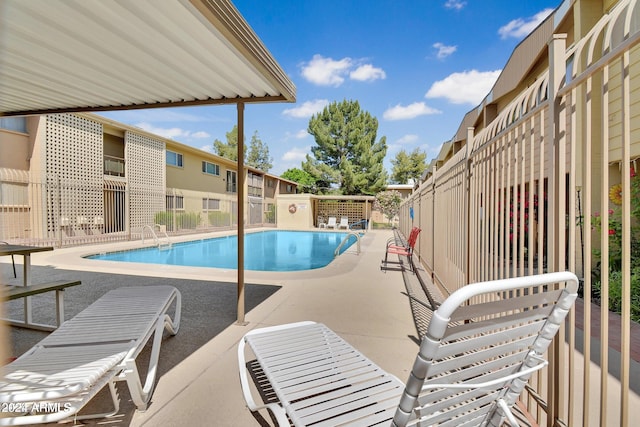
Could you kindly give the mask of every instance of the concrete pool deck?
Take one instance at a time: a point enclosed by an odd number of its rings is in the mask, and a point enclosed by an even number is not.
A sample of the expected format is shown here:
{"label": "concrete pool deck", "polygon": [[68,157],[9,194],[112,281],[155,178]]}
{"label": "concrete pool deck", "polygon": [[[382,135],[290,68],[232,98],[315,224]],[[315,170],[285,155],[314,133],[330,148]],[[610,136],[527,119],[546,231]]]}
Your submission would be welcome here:
{"label": "concrete pool deck", "polygon": [[[302,272],[245,272],[245,282],[250,284],[247,289],[248,309],[245,327],[234,324],[236,270],[167,266],[88,260],[80,257],[90,253],[139,247],[139,242],[132,242],[61,249],[48,253],[33,254],[32,265],[43,269],[41,275],[58,271],[88,278],[77,289],[77,301],[82,300],[80,293],[92,295],[92,287],[117,287],[125,277],[127,281],[159,281],[172,283],[183,292],[183,323],[177,337],[165,338],[161,354],[161,373],[149,409],[143,413],[135,412],[125,392],[119,415],[112,418],[86,422],[82,425],[178,426],[183,425],[255,426],[273,423],[265,411],[255,418],[245,406],[239,384],[236,350],[238,342],[245,333],[254,328],[304,320],[323,322],[383,368],[403,380],[407,377],[418,347],[415,340],[416,331],[401,273],[392,271],[384,273],[379,267],[391,231],[377,230],[366,233],[361,242],[362,252],[356,256],[354,246],[325,268]],[[74,307],[73,288],[69,290],[68,317],[83,307]],[[218,330],[211,332],[216,312],[225,313],[225,319],[216,326]],[[10,258],[0,264],[5,278],[10,268]],[[27,332],[15,340],[33,340],[33,333]],[[215,286],[205,288],[201,282],[215,282]],[[186,354],[180,353],[190,345],[192,349]],[[126,390],[123,384],[119,384],[119,390]],[[195,237],[185,236],[184,241]],[[224,292],[226,299],[219,299]]]}

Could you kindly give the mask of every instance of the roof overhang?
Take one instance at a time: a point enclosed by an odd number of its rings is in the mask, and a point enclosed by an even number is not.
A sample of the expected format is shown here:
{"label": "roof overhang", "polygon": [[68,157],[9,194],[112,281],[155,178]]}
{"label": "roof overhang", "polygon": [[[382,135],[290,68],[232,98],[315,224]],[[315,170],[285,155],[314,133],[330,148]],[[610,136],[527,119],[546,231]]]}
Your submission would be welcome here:
{"label": "roof overhang", "polygon": [[26,115],[86,111],[99,111],[212,104],[226,104],[256,102],[294,102],[296,89],[294,85],[231,2],[227,0],[141,0],[120,2],[96,0],[4,0],[0,5],[0,116]]}

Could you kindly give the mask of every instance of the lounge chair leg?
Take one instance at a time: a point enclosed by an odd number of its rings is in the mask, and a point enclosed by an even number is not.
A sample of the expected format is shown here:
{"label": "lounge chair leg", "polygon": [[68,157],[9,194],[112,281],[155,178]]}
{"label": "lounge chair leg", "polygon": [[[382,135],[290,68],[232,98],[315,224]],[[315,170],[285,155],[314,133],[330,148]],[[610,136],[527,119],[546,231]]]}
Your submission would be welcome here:
{"label": "lounge chair leg", "polygon": [[70,417],[65,420],[60,421],[63,422],[77,421],[84,420],[111,417],[115,415],[119,412],[120,404],[120,398],[113,380],[108,383],[110,391],[111,396],[114,409],[110,412],[101,413],[97,414],[90,414]]}
{"label": "lounge chair leg", "polygon": [[290,424],[285,411],[280,405],[273,403],[258,405],[254,400],[250,390],[249,381],[247,375],[247,368],[244,351],[245,345],[244,339],[242,339],[238,345],[238,349],[237,356],[238,354],[239,372],[241,389],[248,409],[253,412],[255,412],[261,409],[268,409],[275,417],[279,426],[289,426]]}

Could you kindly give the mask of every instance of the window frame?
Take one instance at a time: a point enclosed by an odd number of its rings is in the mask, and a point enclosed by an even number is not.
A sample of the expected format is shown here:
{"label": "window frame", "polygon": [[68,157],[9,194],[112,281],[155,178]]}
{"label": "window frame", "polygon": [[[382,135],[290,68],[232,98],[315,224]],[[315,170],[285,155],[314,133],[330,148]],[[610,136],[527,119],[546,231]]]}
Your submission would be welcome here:
{"label": "window frame", "polygon": [[[220,176],[220,165],[210,162],[202,160],[202,173],[209,175],[216,176]],[[217,173],[210,172],[206,169],[210,165],[213,167],[216,172]]]}
{"label": "window frame", "polygon": [[232,170],[227,170],[226,188],[226,192],[229,193],[237,193],[237,172]]}
{"label": "window frame", "polygon": [[[182,168],[184,168],[184,158],[183,154],[170,150],[166,149],[165,161],[166,165]],[[171,154],[175,155],[176,160],[176,164],[169,162],[169,155]]]}
{"label": "window frame", "polygon": [[[202,209],[204,212],[217,211],[221,211],[221,199],[204,197],[202,199]],[[217,204],[217,207],[211,207],[211,202],[217,202],[213,204]]]}

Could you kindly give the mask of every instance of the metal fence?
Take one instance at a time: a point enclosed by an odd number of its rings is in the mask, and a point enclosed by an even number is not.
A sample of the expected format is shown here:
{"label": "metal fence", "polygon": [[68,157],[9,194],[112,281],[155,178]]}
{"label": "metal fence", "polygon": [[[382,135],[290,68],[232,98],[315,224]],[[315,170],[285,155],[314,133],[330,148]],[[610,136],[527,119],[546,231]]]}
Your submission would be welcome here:
{"label": "metal fence", "polygon": [[581,297],[549,355],[551,362],[548,371],[534,378],[523,403],[540,425],[630,425],[630,408],[640,404],[639,363],[640,327],[634,320],[640,319],[640,178],[637,174],[640,155],[640,127],[637,120],[640,97],[640,56],[636,1],[622,1],[583,38],[567,49],[565,37],[558,35],[549,43],[549,68],[511,102],[485,129],[468,131],[467,144],[418,188],[400,211],[401,230],[407,235],[413,225],[423,229],[415,252],[437,285],[447,293],[473,282],[568,269],[582,277]]}
{"label": "metal fence", "polygon": [[[79,181],[62,180],[52,175],[42,179],[35,179],[26,171],[0,169],[0,240],[33,245],[50,245],[58,247],[104,242],[141,239],[147,226],[154,230],[161,230],[170,236],[235,228],[238,222],[236,194],[226,194],[195,192],[171,188],[161,192],[154,189],[128,185],[124,179],[120,180],[111,176],[100,185]],[[246,203],[247,226],[274,226],[276,221],[275,204],[265,202],[262,198],[249,197]]]}

